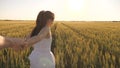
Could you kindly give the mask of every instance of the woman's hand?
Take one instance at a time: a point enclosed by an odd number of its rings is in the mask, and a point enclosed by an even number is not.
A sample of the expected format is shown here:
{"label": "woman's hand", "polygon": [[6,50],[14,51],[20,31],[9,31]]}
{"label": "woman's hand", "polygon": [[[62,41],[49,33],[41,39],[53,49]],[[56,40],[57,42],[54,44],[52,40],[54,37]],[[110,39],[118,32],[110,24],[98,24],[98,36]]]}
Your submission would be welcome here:
{"label": "woman's hand", "polygon": [[15,51],[19,51],[24,50],[27,46],[27,44],[24,39],[16,38],[10,38],[10,39],[12,43],[12,45],[10,47],[14,49]]}

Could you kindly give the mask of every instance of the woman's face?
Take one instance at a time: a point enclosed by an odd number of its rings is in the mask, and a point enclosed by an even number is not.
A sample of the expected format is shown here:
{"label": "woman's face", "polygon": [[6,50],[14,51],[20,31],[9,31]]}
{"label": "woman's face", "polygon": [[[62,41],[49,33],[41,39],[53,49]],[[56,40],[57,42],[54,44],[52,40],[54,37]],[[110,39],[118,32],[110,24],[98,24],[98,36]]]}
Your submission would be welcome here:
{"label": "woman's face", "polygon": [[53,24],[53,20],[49,19],[47,22],[47,25],[50,26]]}

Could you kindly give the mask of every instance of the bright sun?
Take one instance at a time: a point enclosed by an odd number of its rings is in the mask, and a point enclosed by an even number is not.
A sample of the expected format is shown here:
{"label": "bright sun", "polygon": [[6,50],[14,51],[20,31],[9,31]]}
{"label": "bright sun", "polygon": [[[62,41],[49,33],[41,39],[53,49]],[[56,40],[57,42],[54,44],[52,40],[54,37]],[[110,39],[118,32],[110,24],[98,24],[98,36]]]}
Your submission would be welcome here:
{"label": "bright sun", "polygon": [[76,11],[79,11],[83,9],[84,4],[84,0],[68,0],[68,5],[69,9]]}

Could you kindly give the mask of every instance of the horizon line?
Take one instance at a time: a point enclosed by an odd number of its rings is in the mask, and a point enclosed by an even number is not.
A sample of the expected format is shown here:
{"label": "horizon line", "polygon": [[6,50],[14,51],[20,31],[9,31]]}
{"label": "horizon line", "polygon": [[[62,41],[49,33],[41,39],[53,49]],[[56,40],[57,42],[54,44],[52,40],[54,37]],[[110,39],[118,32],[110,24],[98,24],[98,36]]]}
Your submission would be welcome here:
{"label": "horizon line", "polygon": [[[53,20],[56,21],[116,21],[116,22],[120,21],[120,20]],[[1,22],[1,20],[6,21],[36,21],[32,19],[0,19]]]}
{"label": "horizon line", "polygon": [[[79,22],[79,21],[82,22],[80,21],[87,22],[91,22],[89,21],[94,22],[95,21],[95,22],[99,21],[98,22],[102,21],[100,22],[120,22],[120,21],[112,20],[114,21],[110,20],[112,21],[107,20],[54,20],[57,21],[66,21]],[[36,21],[34,20],[23,19],[25,20],[16,19],[15,20],[13,19],[0,19],[0,21]]]}

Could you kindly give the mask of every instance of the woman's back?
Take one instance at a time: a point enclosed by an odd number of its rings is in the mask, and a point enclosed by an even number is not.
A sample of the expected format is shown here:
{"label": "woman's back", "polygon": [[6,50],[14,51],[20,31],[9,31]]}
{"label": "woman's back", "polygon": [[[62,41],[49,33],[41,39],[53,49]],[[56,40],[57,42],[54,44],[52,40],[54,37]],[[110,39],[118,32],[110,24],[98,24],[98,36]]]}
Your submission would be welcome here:
{"label": "woman's back", "polygon": [[37,51],[42,52],[40,53],[45,52],[50,52],[51,50],[52,37],[50,35],[50,38],[45,38],[39,42],[37,42],[37,43],[33,45],[34,50]]}

